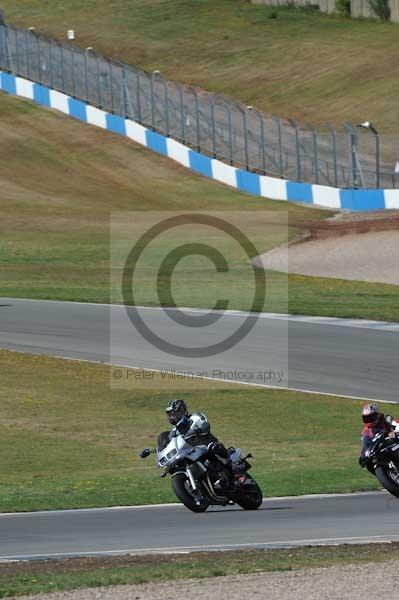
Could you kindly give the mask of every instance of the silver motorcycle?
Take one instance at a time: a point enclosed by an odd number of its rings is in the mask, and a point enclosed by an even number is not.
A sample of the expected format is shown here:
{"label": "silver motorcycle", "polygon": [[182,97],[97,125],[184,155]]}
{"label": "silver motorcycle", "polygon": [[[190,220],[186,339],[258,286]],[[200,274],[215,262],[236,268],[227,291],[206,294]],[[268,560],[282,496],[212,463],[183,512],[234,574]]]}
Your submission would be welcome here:
{"label": "silver motorcycle", "polygon": [[229,459],[225,460],[221,457],[211,455],[207,445],[193,445],[185,436],[184,431],[174,428],[162,445],[153,450],[146,448],[140,454],[141,458],[146,458],[152,453],[156,453],[158,466],[163,470],[161,477],[171,474],[172,480],[172,487],[178,499],[190,510],[197,513],[206,511],[210,505],[225,505],[237,504],[246,510],[256,510],[262,504],[262,492],[255,479],[247,473],[252,468],[248,460],[252,455],[243,456],[240,449],[229,448]]}

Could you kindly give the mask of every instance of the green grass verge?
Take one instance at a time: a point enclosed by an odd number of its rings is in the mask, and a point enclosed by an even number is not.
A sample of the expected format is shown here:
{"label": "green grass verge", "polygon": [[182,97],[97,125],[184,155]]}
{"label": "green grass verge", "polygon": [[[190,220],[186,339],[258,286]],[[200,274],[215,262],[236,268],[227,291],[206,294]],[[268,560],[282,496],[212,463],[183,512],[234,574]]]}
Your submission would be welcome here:
{"label": "green grass verge", "polygon": [[348,492],[361,489],[365,490],[379,487],[375,479],[358,467],[360,402],[303,393],[202,382],[185,383],[182,389],[176,381],[164,384],[163,388],[110,390],[109,368],[103,366],[1,351],[0,356],[2,383],[0,394],[0,454],[2,458],[0,485],[0,511],[19,511],[137,504],[175,501],[169,481],[159,477],[159,471],[152,460],[142,461],[137,456],[142,447],[154,445],[158,433],[166,428],[164,409],[170,397],[183,394],[192,410],[202,410],[207,414],[213,426],[213,432],[228,445],[237,445],[255,454],[253,472],[267,496],[292,495],[315,492]]}
{"label": "green grass verge", "polygon": [[[183,168],[128,141],[37,107],[28,102],[0,96],[0,177],[2,184],[2,202],[0,226],[0,296],[102,302],[110,301],[109,258],[109,221],[111,212],[131,210],[222,210],[228,221],[234,210],[262,211],[263,220],[256,229],[255,239],[261,252],[282,243],[301,232],[309,222],[330,216],[330,212],[252,197],[192,174]],[[294,313],[399,320],[399,286],[364,283],[291,275],[288,279],[288,308],[287,303],[287,276],[269,272],[265,311]],[[248,288],[242,284],[244,271],[248,272],[244,256],[237,255],[233,269],[227,274],[214,276],[214,266],[189,261],[180,271],[178,298],[183,305],[208,307],[229,290],[231,308],[248,308]],[[153,290],[149,292],[149,269],[141,271],[137,287],[141,291],[140,302],[155,304]],[[117,231],[123,247],[128,241],[122,221]],[[121,301],[119,291],[112,288],[112,300]]]}
{"label": "green grass verge", "polygon": [[330,122],[340,125],[346,120],[358,123],[367,119],[377,123],[381,130],[399,132],[396,109],[398,90],[398,74],[397,47],[398,25],[322,15],[317,11],[251,5],[241,0],[89,0],[83,3],[78,0],[44,2],[40,0],[3,0],[2,6],[9,21],[26,27],[32,26],[65,42],[68,28],[76,29],[77,43],[83,47],[91,46],[100,52],[152,70],[158,69],[167,77],[233,96],[262,110],[316,124]]}
{"label": "green grass verge", "polygon": [[344,546],[295,548],[279,550],[246,550],[238,552],[217,552],[217,565],[214,553],[191,553],[187,555],[131,556],[128,557],[75,559],[60,561],[43,561],[6,565],[0,565],[0,598],[16,595],[42,593],[71,589],[113,585],[138,584],[192,578],[203,578],[230,575],[272,572],[296,571],[300,569],[364,563],[377,563],[399,560],[399,548],[397,543]]}

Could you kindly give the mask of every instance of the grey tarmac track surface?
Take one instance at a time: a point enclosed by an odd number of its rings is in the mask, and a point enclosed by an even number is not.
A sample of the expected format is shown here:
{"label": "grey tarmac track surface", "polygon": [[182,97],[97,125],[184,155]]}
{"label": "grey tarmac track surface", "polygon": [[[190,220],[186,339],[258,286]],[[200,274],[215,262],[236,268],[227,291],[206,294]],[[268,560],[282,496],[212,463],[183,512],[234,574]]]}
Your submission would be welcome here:
{"label": "grey tarmac track surface", "polygon": [[[236,371],[284,373],[280,382],[277,375],[256,382],[265,385],[278,385],[294,389],[398,402],[399,384],[399,326],[394,324],[294,317],[287,318],[276,315],[264,315],[257,320],[251,332],[234,347],[215,356],[194,359],[171,355],[155,347],[141,336],[128,320],[125,307],[77,303],[8,299],[4,298],[0,300],[0,347],[13,350],[151,369],[202,372],[214,378],[213,371],[222,371],[221,379],[226,374]],[[242,314],[226,314],[216,323],[207,327],[183,327],[170,318],[173,309],[141,308],[140,313],[152,330],[165,339],[184,346],[197,345],[201,347],[218,342],[237,328],[246,317]],[[200,314],[194,310],[192,316]]]}
{"label": "grey tarmac track surface", "polygon": [[[266,315],[257,320],[251,333],[233,348],[218,355],[193,360],[166,354],[144,340],[127,319],[124,307],[55,302],[2,299],[0,303],[0,347],[34,353],[158,369],[235,369],[248,370],[281,369],[285,373],[280,385],[322,392],[395,400],[399,381],[397,365],[399,338],[397,325],[300,319]],[[140,507],[0,515],[0,560],[26,559],[74,555],[165,552],[320,544],[399,540],[398,501],[384,492],[319,498],[267,499],[259,511],[247,512],[235,508],[213,509],[202,515],[194,515],[182,506]],[[177,325],[166,312],[155,309],[141,309],[142,316],[157,333],[181,344],[204,346],[228,335],[246,316],[241,314],[227,314],[210,328],[190,329]]]}
{"label": "grey tarmac track surface", "polygon": [[385,492],[281,499],[266,499],[258,511],[245,511],[234,508],[214,508],[203,514],[194,514],[181,506],[165,506],[100,509],[0,515],[0,560],[25,559],[82,555],[165,552],[184,552],[188,551],[234,549],[249,547],[270,548],[305,545],[394,541],[399,539],[399,501]]}

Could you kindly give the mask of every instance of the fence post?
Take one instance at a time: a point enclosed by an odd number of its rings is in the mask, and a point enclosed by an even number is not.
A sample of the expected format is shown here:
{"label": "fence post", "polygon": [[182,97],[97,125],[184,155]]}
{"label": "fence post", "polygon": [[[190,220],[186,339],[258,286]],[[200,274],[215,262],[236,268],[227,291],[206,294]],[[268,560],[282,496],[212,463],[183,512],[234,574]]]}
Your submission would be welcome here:
{"label": "fence post", "polygon": [[200,145],[200,131],[199,110],[199,103],[197,91],[194,88],[195,106],[196,126],[196,134],[197,150],[199,153],[201,148]]}
{"label": "fence post", "polygon": [[128,114],[127,98],[126,77],[125,68],[123,64],[118,62],[119,68],[120,66],[121,81],[122,91],[123,109],[123,113],[127,118]]}
{"label": "fence post", "polygon": [[318,156],[317,133],[316,129],[312,127],[313,148],[314,154],[315,173],[316,179],[316,184],[319,184],[319,167]]}
{"label": "fence post", "polygon": [[3,67],[7,69],[8,63],[5,33],[5,27],[1,26],[0,30],[1,34],[1,38],[0,49],[2,58],[1,62]]}
{"label": "fence post", "polygon": [[11,72],[12,71],[12,67],[10,54],[8,44],[7,28],[3,26],[2,33],[3,31],[2,39],[3,37],[3,42],[4,62],[6,69]]}
{"label": "fence post", "polygon": [[85,83],[84,81],[85,87],[85,98],[87,102],[88,100],[89,93],[88,82],[88,61],[87,54],[88,50],[86,49],[84,52],[84,75]]}
{"label": "fence post", "polygon": [[115,112],[114,101],[113,79],[113,64],[110,60],[109,63],[109,82],[110,92],[111,108],[111,112],[114,113]]}
{"label": "fence post", "polygon": [[185,142],[185,125],[184,110],[184,106],[183,93],[181,87],[178,83],[175,82],[174,84],[178,92],[179,96],[180,117],[181,125],[181,138],[183,142],[184,144]]}
{"label": "fence post", "polygon": [[300,151],[299,132],[297,123],[292,119],[288,119],[289,123],[291,124],[294,129],[295,133],[296,157],[296,167],[297,181],[301,181],[301,162]]}
{"label": "fence post", "polygon": [[164,87],[164,91],[165,111],[165,120],[166,132],[166,136],[169,137],[170,130],[169,113],[169,101],[168,84],[162,76],[162,80]]}
{"label": "fence post", "polygon": [[19,32],[16,31],[18,30],[14,30],[15,47],[16,61],[16,71],[18,75],[21,75],[20,65],[19,46],[20,48],[19,37]]}
{"label": "fence post", "polygon": [[246,170],[249,170],[249,162],[248,145],[248,141],[247,120],[247,115],[246,108],[244,108],[243,110],[242,108],[243,120],[243,124],[244,142],[244,146],[245,166]]}
{"label": "fence post", "polygon": [[13,60],[13,56],[10,50],[9,37],[9,29],[7,26],[6,33],[6,39],[8,58],[11,72],[16,73],[14,62]]}
{"label": "fence post", "polygon": [[338,187],[338,177],[337,158],[337,148],[336,133],[335,128],[332,133],[333,139],[333,144],[334,164],[334,173],[335,187]]}
{"label": "fence post", "polygon": [[3,68],[7,68],[7,62],[8,64],[6,48],[5,31],[5,27],[1,25],[0,28],[1,37],[0,46],[1,65]]}
{"label": "fence post", "polygon": [[361,127],[366,129],[374,135],[375,139],[375,152],[376,174],[376,187],[378,190],[380,183],[380,145],[379,134],[375,126],[369,122],[360,124],[356,127]]}
{"label": "fence post", "polygon": [[257,109],[253,109],[253,113],[254,111],[258,116],[258,117],[260,124],[261,146],[262,168],[262,169],[265,175],[266,173],[266,149],[265,130],[264,119],[263,114],[258,111]]}
{"label": "fence post", "polygon": [[151,112],[151,124],[152,130],[155,130],[155,115],[154,94],[154,73],[152,72],[150,76],[150,92]]}
{"label": "fence post", "polygon": [[27,74],[29,80],[30,78],[31,73],[30,64],[30,46],[29,35],[28,31],[25,31],[25,36],[24,34],[25,42],[26,59],[27,65]]}
{"label": "fence post", "polygon": [[140,89],[140,73],[137,69],[136,74],[136,89],[137,113],[137,117],[139,122],[142,122],[141,102]]}
{"label": "fence post", "polygon": [[7,26],[3,26],[2,29],[2,34],[4,50],[4,65],[7,70],[15,73],[15,69],[13,63],[12,56],[10,50],[8,38],[8,32],[9,30]]}
{"label": "fence post", "polygon": [[333,154],[334,176],[334,183],[335,187],[338,187],[338,178],[337,157],[337,151],[336,134],[336,130],[328,123],[327,122],[327,127],[330,131],[332,136],[332,141],[333,145],[332,148]]}
{"label": "fence post", "polygon": [[344,125],[345,129],[348,131],[349,135],[350,151],[351,155],[352,169],[352,184],[353,188],[358,188],[359,186],[358,166],[357,161],[357,132],[349,123],[345,122]]}
{"label": "fence post", "polygon": [[64,52],[64,48],[61,44],[60,46],[59,45],[60,49],[61,67],[61,83],[62,91],[65,92],[65,69]]}
{"label": "fence post", "polygon": [[278,132],[278,142],[279,160],[280,176],[282,179],[284,170],[283,167],[283,158],[282,141],[281,120],[276,117],[273,115],[271,115],[271,119],[276,123]]}
{"label": "fence post", "polygon": [[227,114],[228,123],[229,143],[229,159],[230,165],[233,165],[234,160],[233,145],[233,140],[232,121],[232,117],[230,108],[226,103],[225,106]]}
{"label": "fence post", "polygon": [[102,97],[102,96],[101,76],[99,62],[99,58],[97,54],[95,54],[96,64],[96,68],[97,90],[98,104],[99,108],[103,108]]}
{"label": "fence post", "polygon": [[376,188],[379,189],[380,185],[380,141],[378,131],[375,135],[376,147]]}
{"label": "fence post", "polygon": [[54,41],[50,40],[49,45],[49,71],[50,71],[49,75],[50,75],[49,79],[50,83],[50,87],[52,88],[54,87],[53,82],[53,42]]}
{"label": "fence post", "polygon": [[37,47],[38,67],[38,80],[41,84],[42,82],[42,72],[41,57],[40,42],[39,37],[36,37],[37,43]]}
{"label": "fence post", "polygon": [[353,187],[355,188],[359,187],[358,180],[357,156],[357,135],[354,133],[350,133],[351,156],[352,158],[352,169]]}
{"label": "fence post", "polygon": [[208,100],[210,104],[211,110],[211,124],[212,146],[212,150],[213,158],[216,158],[216,139],[215,118],[215,109],[213,100],[212,95],[208,95]]}
{"label": "fence post", "polygon": [[71,63],[72,79],[72,96],[75,97],[76,97],[76,90],[75,71],[75,50],[73,47],[72,49]]}

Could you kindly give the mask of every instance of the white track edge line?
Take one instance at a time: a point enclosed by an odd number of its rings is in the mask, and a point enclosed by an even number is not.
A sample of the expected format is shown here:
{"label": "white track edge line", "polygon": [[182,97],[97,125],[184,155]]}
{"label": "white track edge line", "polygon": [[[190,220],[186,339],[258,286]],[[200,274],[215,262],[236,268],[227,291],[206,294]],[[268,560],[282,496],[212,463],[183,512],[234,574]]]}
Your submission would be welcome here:
{"label": "white track edge line", "polygon": [[46,553],[27,555],[13,555],[1,557],[2,561],[19,560],[25,560],[41,558],[52,558],[88,556],[137,555],[143,554],[166,553],[190,552],[212,550],[222,550],[246,548],[255,548],[284,547],[308,545],[337,545],[347,543],[352,543],[356,544],[365,543],[392,543],[392,541],[398,539],[399,535],[395,534],[390,537],[380,535],[372,536],[353,536],[333,538],[321,538],[280,541],[271,541],[248,543],[242,543],[211,545],[164,547],[135,549],[101,550],[83,553],[76,552],[56,553]]}
{"label": "white track edge line", "polygon": [[[202,376],[197,379],[212,381],[216,383],[222,383],[230,385],[244,385],[261,388],[304,393],[308,394],[325,396],[359,401],[363,401],[367,400],[384,404],[398,404],[397,401],[384,400],[378,398],[363,396],[356,396],[298,388],[273,385],[242,381],[235,381],[224,379],[216,379],[209,376]],[[66,356],[59,354],[47,354],[46,352],[38,353],[33,351],[19,350],[15,350],[14,348],[0,347],[1,349],[20,354],[30,354],[36,356],[44,356],[51,358],[73,361],[92,364],[96,364],[111,367],[141,370],[145,369],[157,373],[163,373],[171,369],[157,369],[151,366],[142,366],[110,363],[110,362],[92,359],[85,359],[76,357]],[[184,372],[173,371],[175,375],[185,375]]]}
{"label": "white track edge line", "polygon": [[[184,505],[180,503],[162,503],[160,504],[153,504],[100,507],[73,509],[49,510],[8,513],[0,513],[0,518],[5,517],[17,517],[43,515],[78,514],[78,513],[116,511],[149,509],[174,508],[180,508]],[[355,498],[361,496],[389,495],[385,490],[371,490],[366,491],[339,493],[326,493],[310,494],[295,496],[287,496],[267,497],[263,498],[263,503],[272,503],[280,501],[293,501],[326,499],[341,498]]]}
{"label": "white track edge line", "polygon": [[[198,379],[212,381],[216,383],[221,383],[235,385],[244,385],[269,389],[278,390],[297,392],[346,399],[361,401],[367,400],[381,403],[394,404],[399,404],[396,401],[382,400],[378,398],[348,395],[344,395],[336,393],[319,391],[298,388],[273,385],[242,381],[235,381],[224,379],[215,379],[209,376],[198,377]],[[50,355],[44,354],[45,356],[73,361],[90,363],[113,367],[141,370],[145,369],[157,373],[163,373],[171,369],[158,369],[151,367],[132,365],[121,364],[117,365],[109,362],[86,359],[82,359],[58,355]],[[184,372],[173,371],[177,375],[185,375]],[[27,352],[19,351],[15,351],[24,354]]]}
{"label": "white track edge line", "polygon": [[250,316],[274,320],[285,320],[289,321],[323,325],[342,326],[354,328],[362,328],[394,332],[399,329],[399,322],[392,321],[383,321],[346,317],[335,317],[311,315],[298,315],[289,313],[249,312],[248,311],[232,310],[221,311],[203,308],[187,307],[173,307],[141,306],[142,305],[129,306],[119,303],[114,304],[76,301],[21,298],[11,298],[5,297],[0,300],[60,304],[67,304],[89,306],[95,306],[113,308],[136,308],[142,310],[164,311],[171,310],[177,310],[185,312],[197,312],[203,314],[210,312],[225,314],[229,316],[244,317]]}

